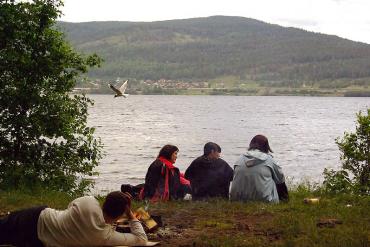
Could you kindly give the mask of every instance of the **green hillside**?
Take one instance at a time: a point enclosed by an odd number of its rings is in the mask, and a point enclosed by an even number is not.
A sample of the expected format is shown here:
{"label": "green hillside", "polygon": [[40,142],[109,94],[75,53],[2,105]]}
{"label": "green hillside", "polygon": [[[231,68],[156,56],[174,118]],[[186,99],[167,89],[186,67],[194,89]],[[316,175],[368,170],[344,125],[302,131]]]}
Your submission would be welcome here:
{"label": "green hillside", "polygon": [[370,72],[370,45],[333,36],[310,32],[294,28],[287,28],[247,18],[239,17],[213,16],[213,17],[153,22],[148,23],[140,22],[117,22],[59,23],[60,27],[66,34],[68,40],[80,51],[88,53],[95,52],[105,60],[103,67],[92,71],[89,76],[102,79],[129,78],[140,80],[156,80],[160,79],[190,81],[216,81],[225,78],[233,85],[253,82],[261,85],[286,86],[300,86],[304,84],[317,84],[320,88],[342,87],[352,85],[364,86],[369,85]]}

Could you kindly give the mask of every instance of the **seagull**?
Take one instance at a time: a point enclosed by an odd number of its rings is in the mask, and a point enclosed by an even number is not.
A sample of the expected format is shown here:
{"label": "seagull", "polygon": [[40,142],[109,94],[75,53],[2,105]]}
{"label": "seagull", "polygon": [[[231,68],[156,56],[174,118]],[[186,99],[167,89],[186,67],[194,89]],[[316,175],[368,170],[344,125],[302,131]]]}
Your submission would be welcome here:
{"label": "seagull", "polygon": [[118,90],[116,87],[109,83],[110,84],[108,84],[111,89],[116,93],[114,96],[114,97],[118,97],[122,96],[126,98],[129,95],[124,93],[127,87],[128,80],[126,80],[121,86]]}

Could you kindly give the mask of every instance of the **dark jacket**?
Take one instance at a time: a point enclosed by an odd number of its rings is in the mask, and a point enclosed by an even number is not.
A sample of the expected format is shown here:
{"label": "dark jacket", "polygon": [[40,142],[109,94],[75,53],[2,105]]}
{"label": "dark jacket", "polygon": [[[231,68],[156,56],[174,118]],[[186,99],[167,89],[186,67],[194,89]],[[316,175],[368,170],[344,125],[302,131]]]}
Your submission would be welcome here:
{"label": "dark jacket", "polygon": [[[144,192],[144,198],[148,198],[154,200],[161,199],[160,197],[163,195],[165,187],[165,175],[168,168],[157,158],[149,167],[145,179]],[[180,199],[184,197],[184,192],[182,186],[180,182],[180,173],[178,168],[169,169],[169,199]]]}
{"label": "dark jacket", "polygon": [[191,184],[192,190],[192,196],[194,200],[210,197],[221,197],[228,198],[230,182],[232,181],[233,177],[233,171],[226,161],[220,158],[216,160],[210,160],[204,155],[199,157],[192,162],[188,168],[185,173],[185,178],[189,180]]}

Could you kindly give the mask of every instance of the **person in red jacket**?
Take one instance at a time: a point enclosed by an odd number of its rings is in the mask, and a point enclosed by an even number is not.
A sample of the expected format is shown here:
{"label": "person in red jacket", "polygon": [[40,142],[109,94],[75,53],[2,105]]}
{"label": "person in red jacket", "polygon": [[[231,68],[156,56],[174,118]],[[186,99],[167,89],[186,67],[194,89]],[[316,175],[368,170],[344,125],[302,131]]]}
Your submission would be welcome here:
{"label": "person in red jacket", "polygon": [[145,184],[143,189],[140,194],[140,199],[149,198],[152,202],[161,201],[167,201],[173,199],[182,199],[187,193],[191,193],[190,183],[179,170],[179,169],[173,165],[176,161],[179,150],[176,146],[167,144],[160,151],[155,161],[149,166],[145,179]]}

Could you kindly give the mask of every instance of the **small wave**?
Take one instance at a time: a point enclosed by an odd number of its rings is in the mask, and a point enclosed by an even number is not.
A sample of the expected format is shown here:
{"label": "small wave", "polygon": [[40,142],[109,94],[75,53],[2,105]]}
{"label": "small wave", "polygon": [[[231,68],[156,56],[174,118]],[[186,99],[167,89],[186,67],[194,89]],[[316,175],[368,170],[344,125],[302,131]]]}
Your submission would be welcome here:
{"label": "small wave", "polygon": [[143,177],[138,177],[134,176],[136,177],[127,177],[127,179],[132,180],[139,180],[140,178],[140,180],[145,178]]}
{"label": "small wave", "polygon": [[122,171],[110,171],[111,174],[117,174],[122,173]]}

